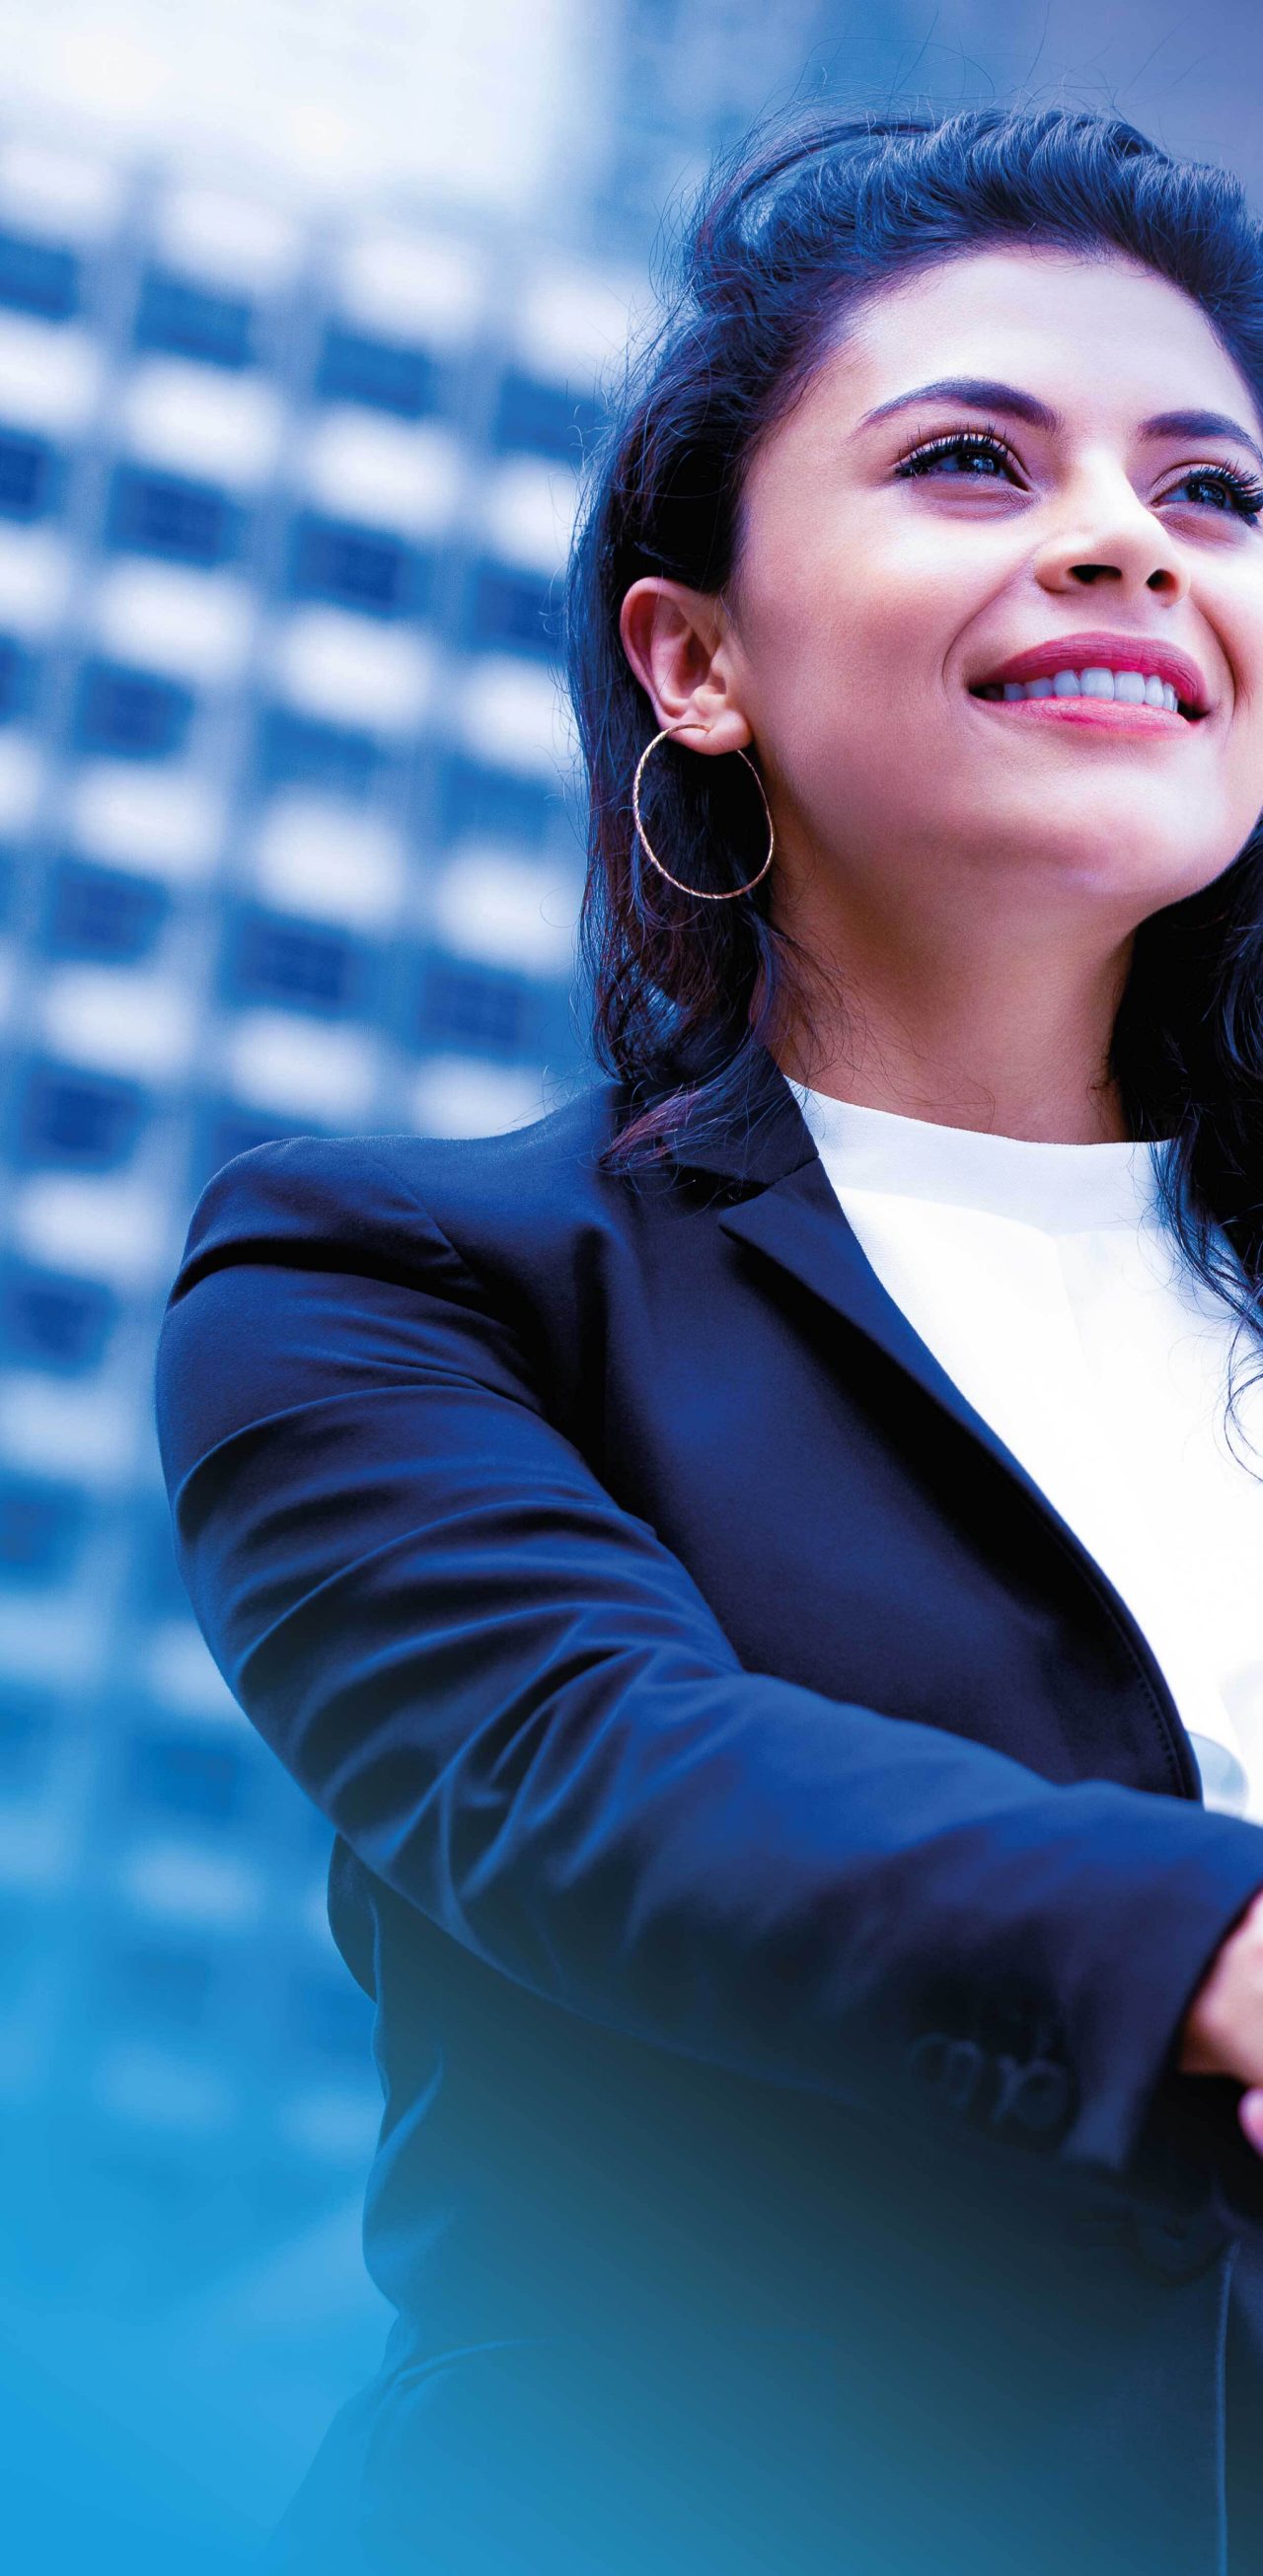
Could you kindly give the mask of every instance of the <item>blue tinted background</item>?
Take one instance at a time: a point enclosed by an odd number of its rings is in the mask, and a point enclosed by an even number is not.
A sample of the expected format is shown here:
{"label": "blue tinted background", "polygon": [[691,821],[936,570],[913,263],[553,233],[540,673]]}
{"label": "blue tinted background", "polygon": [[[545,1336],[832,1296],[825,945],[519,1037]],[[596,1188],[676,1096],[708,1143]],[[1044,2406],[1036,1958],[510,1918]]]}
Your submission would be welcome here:
{"label": "blue tinted background", "polygon": [[195,1197],[215,1167],[264,1138],[319,1129],[477,1133],[539,1114],[589,1063],[572,947],[582,872],[567,726],[555,686],[556,592],[580,466],[624,335],[652,313],[648,266],[663,205],[752,114],[817,95],[854,108],[1061,96],[1120,107],[1165,142],[1255,172],[1258,87],[1245,8],[1044,8],[753,6],[753,0],[628,0],[597,10],[513,0],[437,51],[431,13],[402,0],[271,0],[214,15],[228,66],[152,6],[53,0],[38,16],[0,8],[0,901],[0,2444],[15,2565],[205,2571],[236,2562],[277,2516],[335,2405],[375,2366],[387,2321],[359,2261],[359,2205],[378,2112],[365,2003],[332,1949],[323,1912],[327,1830],[252,1735],[207,1657],[174,1568],[149,1406],[154,1335]]}

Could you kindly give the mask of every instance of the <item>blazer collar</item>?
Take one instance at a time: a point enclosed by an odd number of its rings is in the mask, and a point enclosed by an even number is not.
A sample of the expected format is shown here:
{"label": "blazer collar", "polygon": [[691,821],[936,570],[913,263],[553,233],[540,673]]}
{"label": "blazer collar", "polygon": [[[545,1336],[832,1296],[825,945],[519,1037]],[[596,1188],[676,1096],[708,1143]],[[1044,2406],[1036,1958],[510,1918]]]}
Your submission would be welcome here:
{"label": "blazer collar", "polygon": [[742,1183],[772,1184],[819,1154],[790,1084],[767,1046],[755,1040],[747,1063],[744,1090],[720,1129],[701,1130],[699,1111],[693,1105],[667,1148],[671,1159],[682,1167],[707,1170]]}
{"label": "blazer collar", "polygon": [[686,1119],[672,1143],[671,1158],[682,1169],[704,1169],[745,1185],[746,1196],[719,1209],[717,1224],[733,1241],[751,1248],[763,1260],[770,1282],[791,1280],[803,1287],[844,1326],[858,1331],[912,1380],[994,1457],[1064,1530],[1066,1526],[1029,1473],[964,1395],[882,1284],[844,1213],[791,1085],[766,1047],[758,1044],[742,1101],[720,1132],[693,1144]]}
{"label": "blazer collar", "polygon": [[768,1049],[758,1045],[742,1102],[720,1133],[693,1143],[685,1120],[670,1149],[678,1167],[704,1169],[745,1185],[746,1196],[718,1208],[717,1223],[726,1236],[756,1256],[772,1289],[790,1282],[807,1291],[847,1334],[859,1333],[871,1356],[882,1355],[917,1386],[1018,1484],[1111,1610],[1144,1673],[1187,1796],[1198,1799],[1201,1790],[1169,1685],[1130,1609],[1097,1562],[1020,1461],[965,1397],[879,1280],[841,1206],[794,1093]]}

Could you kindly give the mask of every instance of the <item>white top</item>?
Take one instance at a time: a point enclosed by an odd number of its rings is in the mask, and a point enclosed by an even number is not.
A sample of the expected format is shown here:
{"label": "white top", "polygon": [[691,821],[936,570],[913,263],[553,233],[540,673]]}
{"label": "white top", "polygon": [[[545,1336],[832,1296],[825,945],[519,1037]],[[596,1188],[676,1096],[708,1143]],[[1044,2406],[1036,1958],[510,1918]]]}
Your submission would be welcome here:
{"label": "white top", "polygon": [[[1235,1316],[1189,1270],[1155,1206],[1161,1143],[1038,1143],[930,1123],[841,1101],[795,1082],[793,1088],[842,1208],[878,1278],[965,1397],[998,1434],[1106,1573],[1145,1633],[1191,1736],[1207,1804],[1263,1820],[1263,1386],[1241,1393],[1235,1456],[1221,1423]],[[1243,1337],[1238,1367],[1247,1378],[1256,1355]]]}

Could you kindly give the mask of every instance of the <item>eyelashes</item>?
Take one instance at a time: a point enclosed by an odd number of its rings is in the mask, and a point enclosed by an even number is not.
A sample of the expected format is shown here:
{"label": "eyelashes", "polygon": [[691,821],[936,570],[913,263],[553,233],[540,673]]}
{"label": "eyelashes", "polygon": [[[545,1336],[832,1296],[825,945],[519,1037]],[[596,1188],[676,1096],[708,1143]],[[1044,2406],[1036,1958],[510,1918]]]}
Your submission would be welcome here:
{"label": "eyelashes", "polygon": [[896,464],[895,471],[899,477],[911,477],[921,464],[957,451],[986,456],[1016,468],[1017,460],[1013,450],[998,429],[989,425],[983,430],[971,429],[945,433],[905,451]]}
{"label": "eyelashes", "polygon": [[[945,433],[904,452],[893,469],[899,479],[917,479],[924,468],[951,454],[986,458],[999,465],[1017,470],[1016,454],[999,430],[989,424],[984,430],[971,429]],[[1252,526],[1263,512],[1263,485],[1232,465],[1217,463],[1190,468],[1174,488],[1178,492],[1186,483],[1213,486],[1224,498],[1215,506],[1221,515],[1233,515]],[[999,476],[960,473],[956,480],[980,482],[998,480]]]}
{"label": "eyelashes", "polygon": [[1227,491],[1232,511],[1248,524],[1255,524],[1263,510],[1263,485],[1229,466],[1219,465],[1191,468],[1182,480],[1186,483],[1203,482],[1218,485]]}

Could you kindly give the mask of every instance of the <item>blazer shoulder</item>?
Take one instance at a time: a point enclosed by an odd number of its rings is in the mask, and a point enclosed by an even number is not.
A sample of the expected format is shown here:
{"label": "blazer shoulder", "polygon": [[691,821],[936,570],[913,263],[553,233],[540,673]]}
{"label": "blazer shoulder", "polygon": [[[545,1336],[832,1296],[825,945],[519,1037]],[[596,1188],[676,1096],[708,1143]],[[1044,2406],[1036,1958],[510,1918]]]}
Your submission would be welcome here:
{"label": "blazer shoulder", "polygon": [[343,1268],[413,1265],[425,1242],[459,1260],[464,1249],[475,1267],[483,1250],[505,1257],[516,1243],[524,1250],[608,1218],[609,1202],[625,1185],[601,1170],[598,1156],[618,1126],[624,1086],[596,1081],[538,1118],[513,1129],[470,1138],[438,1138],[391,1132],[343,1136],[299,1135],[267,1142],[233,1158],[213,1175],[194,1205],[174,1293],[181,1293],[205,1270],[232,1259],[331,1262]]}

